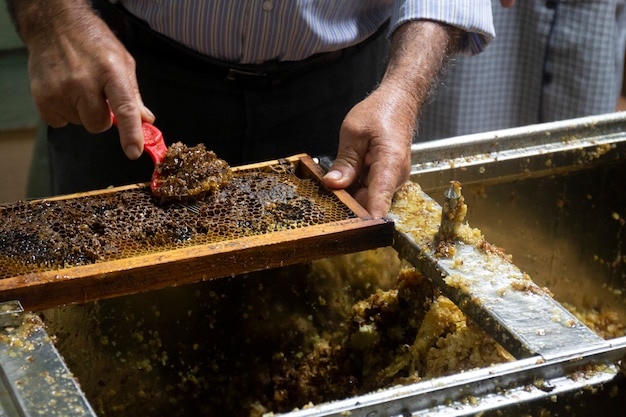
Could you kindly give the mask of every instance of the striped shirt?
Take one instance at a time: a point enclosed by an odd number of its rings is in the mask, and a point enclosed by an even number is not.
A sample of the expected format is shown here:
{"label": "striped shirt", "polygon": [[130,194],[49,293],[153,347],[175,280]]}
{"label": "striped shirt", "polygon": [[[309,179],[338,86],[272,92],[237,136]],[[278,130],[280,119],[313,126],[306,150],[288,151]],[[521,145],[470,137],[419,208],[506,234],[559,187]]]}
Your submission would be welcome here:
{"label": "striped shirt", "polygon": [[252,0],[118,0],[122,5],[133,14],[148,23],[152,29],[194,50],[217,59],[246,64],[260,63],[273,60],[286,61],[300,60],[317,53],[333,51],[359,43],[374,33],[390,18],[390,34],[400,25],[410,20],[427,19],[446,23],[464,30],[467,37],[465,53],[471,54],[481,51],[494,37],[490,0]]}
{"label": "striped shirt", "polygon": [[422,108],[418,140],[424,141],[527,125],[613,112],[621,90],[626,42],[626,0],[582,1],[563,0],[550,2],[543,0],[519,0],[512,9],[503,9],[494,1],[493,16],[499,35],[484,53],[476,57],[456,57],[450,64],[431,102]]}

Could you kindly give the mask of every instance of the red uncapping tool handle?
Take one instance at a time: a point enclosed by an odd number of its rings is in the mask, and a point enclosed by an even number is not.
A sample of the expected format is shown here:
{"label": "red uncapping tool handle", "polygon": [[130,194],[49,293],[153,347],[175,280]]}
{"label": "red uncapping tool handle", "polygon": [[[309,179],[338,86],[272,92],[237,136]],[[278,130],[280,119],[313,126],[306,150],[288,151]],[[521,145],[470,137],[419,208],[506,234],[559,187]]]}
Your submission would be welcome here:
{"label": "red uncapping tool handle", "polygon": [[[155,165],[156,165],[162,161],[167,151],[167,147],[164,141],[163,136],[161,131],[153,125],[147,122],[142,122],[142,128],[144,139],[144,149],[151,157]],[[117,127],[117,121],[115,115],[111,112],[110,114],[114,125]]]}

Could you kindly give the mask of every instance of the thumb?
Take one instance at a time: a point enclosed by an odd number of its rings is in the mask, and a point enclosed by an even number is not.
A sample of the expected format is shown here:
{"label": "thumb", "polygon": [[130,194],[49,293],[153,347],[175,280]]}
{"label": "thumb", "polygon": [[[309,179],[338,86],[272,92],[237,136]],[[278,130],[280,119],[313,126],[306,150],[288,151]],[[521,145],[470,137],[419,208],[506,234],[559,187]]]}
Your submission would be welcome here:
{"label": "thumb", "polygon": [[355,182],[361,169],[362,163],[356,156],[348,157],[340,151],[337,157],[328,171],[324,176],[322,180],[327,187],[334,189],[341,189],[346,188]]}

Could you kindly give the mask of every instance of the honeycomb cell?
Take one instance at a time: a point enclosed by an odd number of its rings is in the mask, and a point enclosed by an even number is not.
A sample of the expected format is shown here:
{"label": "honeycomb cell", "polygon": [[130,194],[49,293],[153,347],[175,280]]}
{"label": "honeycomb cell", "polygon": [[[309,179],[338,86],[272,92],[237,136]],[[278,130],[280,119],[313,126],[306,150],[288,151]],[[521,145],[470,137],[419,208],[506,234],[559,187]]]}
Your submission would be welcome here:
{"label": "honeycomb cell", "polygon": [[334,194],[327,191],[315,180],[297,177],[293,168],[278,165],[234,172],[231,181],[216,193],[197,200],[183,202],[164,202],[153,197],[148,186],[129,188],[65,199],[17,203],[0,207],[0,279],[36,272],[56,270],[100,262],[105,262],[186,247],[205,245],[235,239],[345,220],[356,216]]}

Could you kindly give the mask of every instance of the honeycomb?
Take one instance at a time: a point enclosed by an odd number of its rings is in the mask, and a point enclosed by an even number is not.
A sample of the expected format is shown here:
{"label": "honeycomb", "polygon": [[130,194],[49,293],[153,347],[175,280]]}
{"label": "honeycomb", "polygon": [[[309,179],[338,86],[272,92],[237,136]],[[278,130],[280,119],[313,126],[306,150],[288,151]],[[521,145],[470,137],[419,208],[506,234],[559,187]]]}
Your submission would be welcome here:
{"label": "honeycomb", "polygon": [[158,175],[155,185],[152,189],[153,194],[160,197],[164,201],[182,201],[191,198],[196,199],[220,189],[231,180],[232,172],[226,161],[219,159],[213,151],[208,151],[202,143],[190,148],[180,142],[176,142],[169,147],[163,159],[156,165],[155,170]]}
{"label": "honeycomb", "polygon": [[324,189],[317,180],[299,177],[293,163],[281,161],[276,164],[234,172],[231,182],[215,194],[192,202],[164,203],[152,195],[147,185],[66,199],[20,202],[0,207],[0,279],[36,272],[55,270],[127,258],[186,247],[203,245],[280,231],[330,223],[357,217],[334,194]]}

